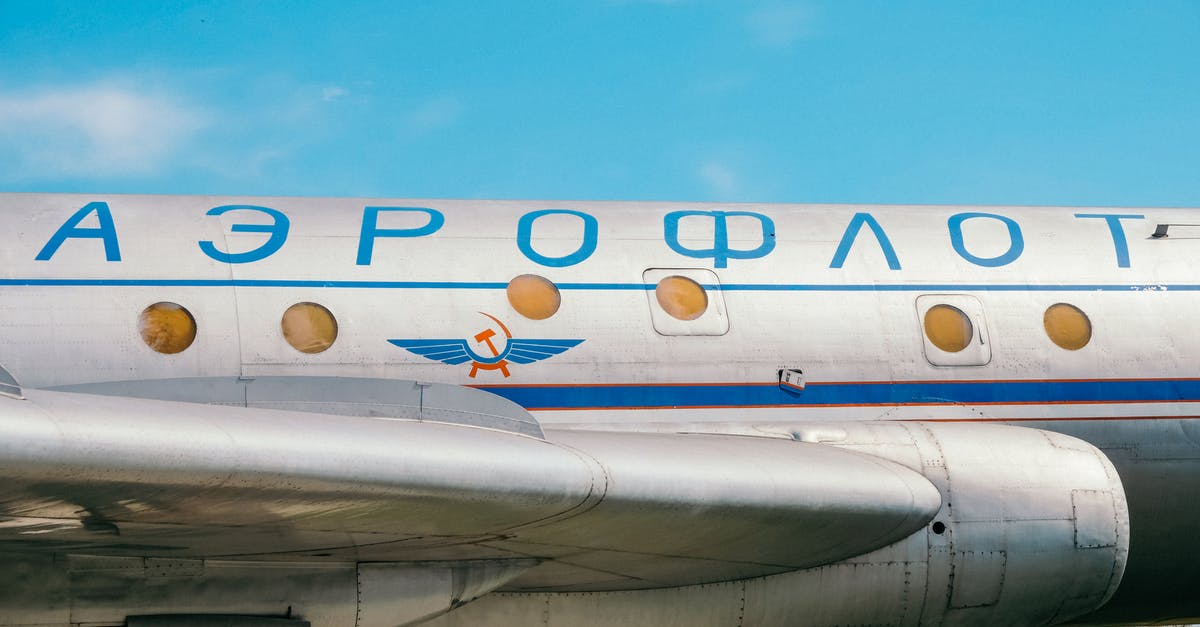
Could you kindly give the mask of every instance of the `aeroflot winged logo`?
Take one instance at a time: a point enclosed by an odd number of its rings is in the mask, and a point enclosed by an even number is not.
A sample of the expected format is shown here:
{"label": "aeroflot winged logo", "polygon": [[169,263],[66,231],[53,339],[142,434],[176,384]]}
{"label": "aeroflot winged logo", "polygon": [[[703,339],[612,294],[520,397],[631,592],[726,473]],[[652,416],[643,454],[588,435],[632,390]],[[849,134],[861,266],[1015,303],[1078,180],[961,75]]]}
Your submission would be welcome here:
{"label": "aeroflot winged logo", "polygon": [[[418,340],[390,339],[390,343],[428,359],[454,365],[471,361],[473,366],[468,376],[475,378],[479,370],[499,370],[506,378],[510,376],[509,363],[526,364],[549,358],[579,344],[584,340],[566,339],[513,339],[510,331],[499,319],[487,313],[478,312],[494,322],[497,328],[489,327],[475,334],[472,339],[484,354],[479,353],[472,349],[470,341],[466,339],[422,339]],[[502,346],[497,346],[498,341],[503,341]]]}

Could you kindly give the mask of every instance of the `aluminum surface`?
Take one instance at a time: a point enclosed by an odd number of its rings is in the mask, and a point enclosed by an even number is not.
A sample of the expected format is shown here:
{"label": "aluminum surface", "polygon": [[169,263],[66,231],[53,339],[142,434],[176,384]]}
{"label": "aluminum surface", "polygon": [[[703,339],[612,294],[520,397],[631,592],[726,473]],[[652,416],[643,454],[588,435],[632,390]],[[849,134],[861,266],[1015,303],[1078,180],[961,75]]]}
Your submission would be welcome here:
{"label": "aluminum surface", "polygon": [[561,433],[552,442],[491,429],[391,419],[370,419],[30,390],[26,401],[6,399],[0,410],[0,460],[7,478],[0,490],[0,547],[20,551],[52,550],[64,542],[87,554],[264,559],[327,557],[329,561],[401,561],[508,557],[563,558],[575,586],[659,587],[779,572],[831,562],[889,544],[923,526],[940,506],[939,492],[920,474],[886,460],[821,446],[776,439],[701,435]]}
{"label": "aluminum surface", "polygon": [[58,386],[55,390],[109,396],[203,403],[350,416],[390,418],[458,424],[498,429],[542,438],[541,425],[527,410],[507,399],[483,391],[455,385],[387,379],[371,379],[340,377],[240,377],[234,378],[197,377],[191,378],[124,381]]}
{"label": "aluminum surface", "polygon": [[[1193,332],[1200,301],[1200,248],[1194,238],[1152,236],[1155,225],[1196,223],[1194,209],[940,207],[293,198],[0,194],[10,228],[0,235],[0,364],[41,409],[0,415],[2,487],[0,608],[0,623],[120,625],[123,611],[278,614],[302,605],[318,627],[353,625],[365,607],[360,578],[368,562],[397,577],[384,587],[423,611],[458,607],[460,582],[485,580],[505,588],[450,613],[516,624],[561,621],[645,624],[1045,623],[1064,620],[1113,596],[1083,621],[1163,621],[1200,617],[1196,491],[1200,482],[1200,335]],[[491,369],[413,354],[388,340],[439,340],[504,352],[478,339],[551,340],[560,351]],[[973,303],[972,359],[929,359],[918,303]],[[708,277],[712,330],[663,319],[646,271]],[[141,340],[138,312],[164,300],[185,306],[198,326],[194,344],[176,355],[157,354]],[[338,319],[338,340],[322,353],[299,353],[284,339],[280,316],[301,301],[317,303]],[[561,308],[545,320],[522,317],[505,294],[511,278],[533,273],[558,286]],[[1017,446],[984,427],[937,457],[940,421],[1036,425],[1041,442]],[[1049,339],[1043,313],[1062,302],[1087,316],[1091,342],[1067,351]],[[81,386],[99,392],[223,404],[189,409],[120,397],[73,402],[38,389]],[[427,411],[414,382],[445,386],[447,402]],[[779,371],[804,372],[804,389],[780,388]],[[91,231],[101,208],[113,214],[111,232]],[[1051,431],[1069,432],[1101,450],[1065,444]],[[230,262],[202,246],[251,256]],[[1120,482],[1092,481],[1116,467]],[[882,493],[878,518],[862,517]],[[484,428],[415,422],[434,418]]]}
{"label": "aluminum surface", "polygon": [[[932,525],[890,546],[826,566],[734,582],[659,591],[559,594],[509,592],[490,596],[430,623],[437,626],[532,624],[555,625],[983,625],[1045,625],[1071,620],[1102,605],[1119,586],[1131,540],[1122,484],[1112,464],[1098,449],[1071,437],[1031,429],[992,425],[875,422],[831,425],[809,424],[805,428],[842,431],[828,446],[869,453],[921,471],[943,494],[943,504]],[[796,426],[758,426],[787,433]]]}

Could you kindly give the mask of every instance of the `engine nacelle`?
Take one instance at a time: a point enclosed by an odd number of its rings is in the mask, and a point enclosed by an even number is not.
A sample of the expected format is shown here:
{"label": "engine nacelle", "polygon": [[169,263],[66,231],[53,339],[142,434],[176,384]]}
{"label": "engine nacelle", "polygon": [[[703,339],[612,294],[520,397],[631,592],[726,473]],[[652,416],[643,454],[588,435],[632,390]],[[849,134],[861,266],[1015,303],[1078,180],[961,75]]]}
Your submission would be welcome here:
{"label": "engine nacelle", "polygon": [[[894,461],[923,473],[941,492],[943,507],[923,530],[887,547],[825,566],[759,578],[669,589],[574,594],[512,593],[488,596],[431,622],[438,627],[522,624],[579,625],[641,624],[670,625],[984,625],[1041,625],[1067,621],[1100,607],[1112,596],[1122,577],[1129,547],[1129,516],[1122,484],[1112,464],[1099,449],[1069,436],[1027,428],[977,423],[858,422],[811,424],[796,427],[731,425],[708,426],[725,433],[788,435]],[[835,484],[840,478],[832,473],[827,480]]]}
{"label": "engine nacelle", "polygon": [[[943,494],[943,507],[918,543],[925,543],[924,567],[909,571],[914,579],[924,578],[924,600],[908,599],[920,603],[920,623],[971,624],[1046,624],[1064,621],[1099,608],[1112,596],[1121,580],[1129,549],[1129,514],[1119,474],[1098,448],[1070,436],[1035,429],[975,423],[862,423],[804,427],[792,433],[800,440],[816,440],[896,461],[923,473]],[[873,562],[885,549],[863,557]]]}

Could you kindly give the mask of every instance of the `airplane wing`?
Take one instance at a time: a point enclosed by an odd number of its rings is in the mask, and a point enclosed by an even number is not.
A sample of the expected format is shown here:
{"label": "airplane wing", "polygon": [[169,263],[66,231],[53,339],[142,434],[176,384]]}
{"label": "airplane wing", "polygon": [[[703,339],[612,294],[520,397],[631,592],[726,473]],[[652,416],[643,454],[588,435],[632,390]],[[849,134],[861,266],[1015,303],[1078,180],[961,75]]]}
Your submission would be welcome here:
{"label": "airplane wing", "polygon": [[[376,410],[330,415],[354,404],[330,408],[303,402],[266,409],[28,389],[22,398],[0,398],[0,550],[14,553],[55,551],[96,556],[347,563],[511,559],[537,563],[509,584],[514,589],[594,590],[664,587],[766,575],[833,562],[892,543],[926,524],[941,506],[939,491],[923,476],[898,464],[867,455],[789,439],[681,434],[517,431],[498,423],[479,426],[429,421],[426,406],[412,412]],[[462,389],[473,400],[463,401],[464,415],[480,415],[489,403],[508,403],[483,391]]]}

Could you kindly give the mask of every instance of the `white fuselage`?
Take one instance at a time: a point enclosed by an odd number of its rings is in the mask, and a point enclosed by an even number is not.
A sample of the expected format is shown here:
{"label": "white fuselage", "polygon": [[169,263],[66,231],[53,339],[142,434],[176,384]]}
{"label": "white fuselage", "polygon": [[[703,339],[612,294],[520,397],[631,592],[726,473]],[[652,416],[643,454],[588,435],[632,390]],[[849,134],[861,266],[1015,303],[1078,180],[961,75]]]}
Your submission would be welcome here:
{"label": "white fuselage", "polygon": [[[1127,577],[1136,592],[1124,599],[1133,614],[1157,603],[1154,585],[1135,581],[1156,569],[1192,582],[1200,574],[1180,559],[1191,545],[1136,535],[1168,529],[1193,512],[1170,487],[1156,483],[1154,463],[1172,459],[1197,477],[1196,403],[1200,401],[1200,336],[1193,327],[1200,306],[1200,228],[1175,226],[1165,238],[1150,237],[1158,226],[1197,223],[1194,209],[1121,209],[395,200],[0,194],[7,229],[0,233],[3,365],[24,387],[68,389],[85,384],[182,378],[322,376],[427,381],[479,387],[524,405],[548,429],[676,431],[681,423],[705,423],[736,432],[737,424],[894,420],[1015,422],[1071,434],[1097,445],[1113,458],[1129,493],[1134,537]],[[159,301],[182,305],[196,322],[195,341],[176,354],[158,354],[143,342],[138,314]],[[322,353],[301,353],[285,340],[280,318],[291,305],[317,302],[336,318],[337,339]],[[932,350],[923,322],[926,310],[946,302],[968,314],[974,329],[962,351]],[[659,278],[684,275],[704,287],[708,305],[694,321],[666,316],[655,294]],[[562,304],[545,320],[518,314],[506,290],[514,277],[533,274],[556,285]],[[1047,333],[1046,309],[1066,302],[1087,316],[1091,337],[1075,351],[1058,346]],[[454,364],[404,348],[403,342],[428,339],[463,340],[473,355]],[[574,341],[560,351],[524,360],[516,358],[520,340]],[[504,360],[502,370],[475,357]],[[785,372],[802,385],[782,385]]]}
{"label": "white fuselage", "polygon": [[[196,376],[332,375],[414,379],[474,385],[499,390],[551,422],[699,420],[776,416],[875,417],[1029,418],[1188,414],[1178,386],[1193,390],[1200,344],[1187,314],[1200,304],[1195,272],[1200,256],[1195,239],[1148,237],[1158,224],[1188,223],[1189,210],[807,206],[696,206],[660,203],[545,203],[446,201],[392,201],[422,211],[378,211],[374,236],[363,231],[364,210],[379,201],[276,198],[236,201],[245,208],[205,215],[233,201],[202,198],[9,195],[0,200],[17,220],[3,237],[7,367],[25,386],[46,387],[101,381]],[[400,338],[463,338],[485,351],[474,335],[495,325],[495,318],[516,337],[579,339],[581,344],[545,360],[470,375],[470,365],[449,365],[404,351],[386,340]],[[917,300],[946,295],[975,305],[987,353],[958,365],[937,365],[927,357]],[[174,356],[149,351],[138,336],[138,312],[159,301],[176,302],[190,310],[199,329],[193,347]],[[337,318],[338,340],[322,354],[302,354],[283,341],[281,313],[297,301],[322,304]],[[706,286],[711,306],[702,319],[682,324],[659,314],[650,273],[687,274]],[[562,308],[545,320],[528,320],[512,309],[504,290],[511,278],[539,274],[559,287]],[[1075,305],[1090,318],[1094,338],[1080,350],[1059,349],[1046,335],[1042,313],[1059,302]],[[113,239],[107,242],[92,210],[76,224],[54,250],[44,249],[77,210],[99,200],[111,215]],[[791,395],[774,389],[780,369],[801,369],[810,389]],[[427,235],[393,235],[429,225],[431,212],[441,216],[439,229]],[[1008,388],[952,385],[962,382],[1021,382]],[[228,264],[205,252],[209,250],[250,257]],[[285,234],[270,214],[249,207],[271,208],[287,217]],[[913,383],[884,393],[872,383]],[[878,237],[857,215],[869,215],[884,237]],[[687,413],[647,414],[643,409],[688,409]],[[1104,385],[1045,385],[1066,380]],[[1169,383],[1128,385],[1129,379]],[[722,257],[722,248],[747,258]],[[713,235],[722,220],[727,234]],[[256,233],[237,228],[262,224]]]}

